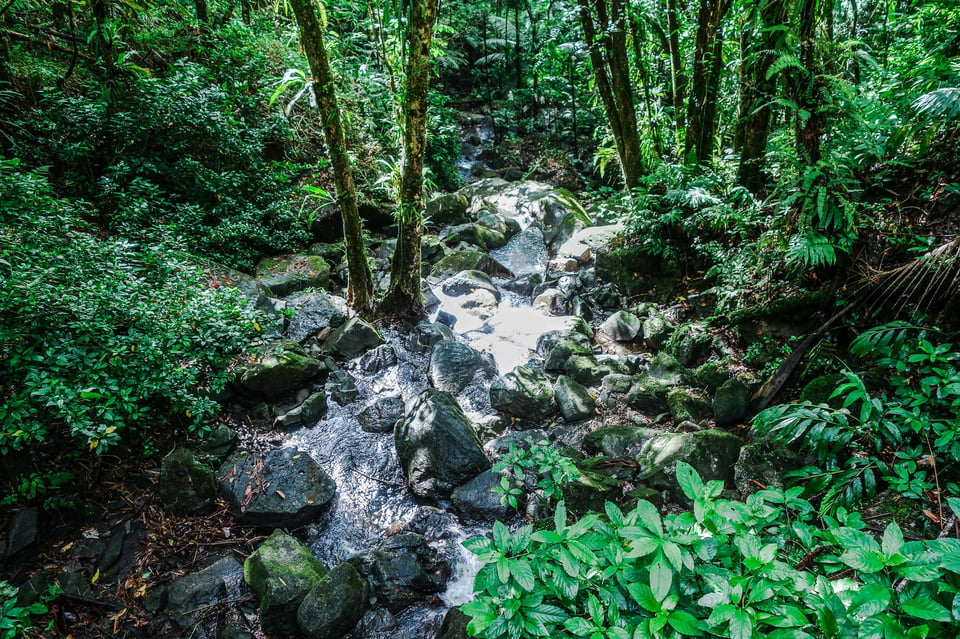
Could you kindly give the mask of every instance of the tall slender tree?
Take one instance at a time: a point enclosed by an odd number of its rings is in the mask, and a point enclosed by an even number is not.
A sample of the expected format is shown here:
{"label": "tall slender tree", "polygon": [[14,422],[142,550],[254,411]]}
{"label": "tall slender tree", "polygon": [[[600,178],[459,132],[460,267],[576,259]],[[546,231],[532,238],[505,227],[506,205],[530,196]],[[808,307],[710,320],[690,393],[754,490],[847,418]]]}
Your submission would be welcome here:
{"label": "tall slender tree", "polygon": [[684,156],[686,164],[697,164],[708,163],[712,158],[717,121],[716,117],[720,75],[722,64],[722,20],[732,4],[731,0],[700,0],[690,91],[688,102]]}
{"label": "tall slender tree", "polygon": [[398,236],[395,252],[392,260],[390,285],[381,306],[381,313],[385,315],[414,317],[424,312],[421,288],[421,240],[423,229],[423,213],[424,205],[422,171],[424,166],[431,48],[437,0],[410,0],[406,37],[407,47],[406,76],[402,106],[404,111],[403,134],[403,161],[397,217],[398,221]]}
{"label": "tall slender tree", "polygon": [[313,0],[289,0],[298,23],[302,45],[310,66],[323,129],[333,171],[338,205],[342,219],[348,272],[348,302],[354,310],[363,315],[371,315],[374,309],[374,299],[372,277],[365,253],[362,223],[359,215],[352,167],[348,154],[344,129],[341,119],[334,79],[325,45],[321,17]]}

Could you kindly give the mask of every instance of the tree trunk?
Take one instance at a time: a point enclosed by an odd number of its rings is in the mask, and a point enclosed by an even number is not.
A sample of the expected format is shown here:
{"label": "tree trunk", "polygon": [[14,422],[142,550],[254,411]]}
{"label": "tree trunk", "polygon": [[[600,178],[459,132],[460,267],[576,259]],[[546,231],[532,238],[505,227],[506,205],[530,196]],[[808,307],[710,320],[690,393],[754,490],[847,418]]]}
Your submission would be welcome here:
{"label": "tree trunk", "polygon": [[[825,115],[821,106],[821,83],[815,38],[817,10],[820,0],[800,0],[798,34],[800,41],[800,59],[805,71],[800,73],[795,88],[795,101],[798,106],[798,116],[796,120],[796,140],[798,153],[803,163],[813,165],[821,160],[821,140],[825,127]],[[807,114],[804,118],[799,114]]]}
{"label": "tree trunk", "polygon": [[209,22],[208,6],[206,0],[194,0],[196,17],[198,24],[201,28],[205,28]]}
{"label": "tree trunk", "polygon": [[631,190],[639,186],[644,170],[640,149],[633,95],[627,58],[626,39],[626,13],[625,0],[578,0],[585,41],[588,47],[596,83],[615,141],[626,187]]}
{"label": "tree trunk", "polygon": [[368,316],[373,312],[374,302],[372,278],[365,251],[362,224],[359,216],[352,167],[348,156],[344,129],[342,125],[335,87],[336,82],[331,70],[319,18],[311,0],[289,0],[299,26],[301,39],[314,80],[314,88],[334,175],[338,205],[342,219],[348,272],[348,285],[347,300],[351,307],[361,315]]}
{"label": "tree trunk", "polygon": [[671,93],[677,134],[683,133],[685,126],[685,114],[684,103],[686,91],[686,78],[684,74],[682,63],[682,56],[679,45],[679,18],[676,0],[668,0],[667,5],[668,38],[671,72]]}
{"label": "tree trunk", "polygon": [[638,76],[644,96],[644,106],[650,138],[654,149],[654,153],[659,157],[663,157],[663,151],[659,128],[655,122],[652,109],[653,100],[650,88],[647,69],[646,58],[643,50],[644,34],[641,23],[635,16],[631,16],[630,25]]}
{"label": "tree trunk", "polygon": [[430,51],[437,0],[411,0],[410,19],[407,30],[407,53],[403,142],[404,158],[400,188],[400,200],[398,208],[398,239],[391,266],[390,286],[381,305],[383,315],[414,317],[423,313],[423,303],[421,289],[421,257],[422,213],[424,206],[422,175],[425,154]]}
{"label": "tree trunk", "polygon": [[698,164],[707,163],[712,159],[716,104],[716,96],[719,79],[719,68],[718,51],[722,50],[722,39],[718,37],[722,20],[730,6],[730,0],[701,0],[698,16],[698,24],[690,95],[688,99],[687,122],[684,149],[684,158],[686,164]]}

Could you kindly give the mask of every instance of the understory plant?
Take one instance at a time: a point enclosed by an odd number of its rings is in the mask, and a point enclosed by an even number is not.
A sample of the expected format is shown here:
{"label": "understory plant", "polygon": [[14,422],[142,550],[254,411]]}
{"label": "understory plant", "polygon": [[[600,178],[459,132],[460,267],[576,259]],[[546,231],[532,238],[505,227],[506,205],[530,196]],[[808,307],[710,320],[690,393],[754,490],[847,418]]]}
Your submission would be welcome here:
{"label": "understory plant", "polygon": [[[802,489],[763,490],[740,502],[720,498],[722,481],[704,482],[690,465],[677,463],[677,481],[693,505],[692,511],[663,516],[651,502],[641,500],[627,513],[608,501],[604,513],[589,514],[571,523],[561,501],[552,519],[512,531],[496,521],[490,538],[471,539],[465,544],[484,563],[475,580],[476,599],[461,608],[470,617],[469,634],[486,639],[571,636],[595,639],[671,639],[690,636],[781,639],[900,638],[953,638],[960,629],[960,540],[906,541],[897,523],[891,523],[878,539],[866,529],[859,515],[839,508],[835,516],[819,517],[813,505],[800,496]],[[954,510],[960,509],[960,500],[950,500]]]}
{"label": "understory plant", "polygon": [[844,380],[832,393],[838,405],[807,402],[778,405],[761,412],[754,420],[753,432],[781,443],[796,445],[812,456],[814,463],[791,475],[804,484],[807,497],[820,494],[822,512],[833,512],[842,506],[851,507],[875,496],[884,484],[905,498],[932,505],[932,510],[943,520],[943,497],[960,494],[954,479],[960,460],[960,355],[951,343],[936,343],[934,330],[898,321],[865,331],[850,345],[850,352],[866,366],[864,372],[845,371]]}

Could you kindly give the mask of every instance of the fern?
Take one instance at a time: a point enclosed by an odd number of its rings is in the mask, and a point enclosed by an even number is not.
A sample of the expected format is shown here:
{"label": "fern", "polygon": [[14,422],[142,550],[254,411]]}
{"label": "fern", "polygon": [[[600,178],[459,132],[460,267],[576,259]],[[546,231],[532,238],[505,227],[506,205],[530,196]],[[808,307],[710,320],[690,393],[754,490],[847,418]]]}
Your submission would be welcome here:
{"label": "fern", "polygon": [[837,254],[836,249],[830,239],[820,234],[813,232],[795,235],[790,238],[787,253],[788,261],[808,270],[833,266],[837,260]]}
{"label": "fern", "polygon": [[804,69],[804,67],[799,57],[793,54],[785,54],[773,62],[768,69],[766,73],[766,79],[769,79],[787,69],[791,68]]}
{"label": "fern", "polygon": [[820,464],[830,461],[852,441],[856,430],[850,419],[850,411],[846,409],[835,409],[825,404],[815,404],[811,402],[776,406],[766,409],[756,416],[752,427],[755,433],[783,444],[797,444],[813,453]]}
{"label": "fern", "polygon": [[858,336],[850,345],[850,352],[855,355],[861,357],[869,356],[876,359],[882,366],[905,361],[904,352],[915,340],[923,337],[926,329],[904,321],[896,321],[868,329]]}

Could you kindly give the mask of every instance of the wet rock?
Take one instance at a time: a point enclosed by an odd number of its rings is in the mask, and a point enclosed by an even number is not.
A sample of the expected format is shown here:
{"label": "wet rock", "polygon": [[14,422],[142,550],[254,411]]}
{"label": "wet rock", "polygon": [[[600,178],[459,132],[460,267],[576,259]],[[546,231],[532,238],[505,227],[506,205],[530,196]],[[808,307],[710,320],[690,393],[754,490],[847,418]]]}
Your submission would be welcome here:
{"label": "wet rock", "polygon": [[583,448],[592,455],[602,455],[612,458],[631,458],[637,455],[645,443],[662,432],[655,429],[625,424],[616,424],[602,427],[586,435],[583,439]]}
{"label": "wet rock", "polygon": [[533,307],[540,310],[546,315],[559,317],[572,314],[573,310],[573,305],[566,295],[557,288],[548,288],[536,296],[532,303]]}
{"label": "wet rock", "polygon": [[643,321],[642,328],[642,332],[645,345],[652,350],[657,351],[662,350],[668,343],[675,329],[659,311],[651,311],[648,317]]}
{"label": "wet rock", "polygon": [[559,376],[554,391],[557,404],[561,414],[567,422],[574,422],[589,419],[596,416],[596,402],[585,387],[568,376]]}
{"label": "wet rock", "polygon": [[734,482],[740,494],[747,494],[759,488],[757,484],[783,490],[786,483],[784,478],[787,473],[802,467],[802,460],[792,451],[788,447],[761,440],[755,443],[742,446],[738,460],[734,467]]}
{"label": "wet rock", "polygon": [[368,582],[377,606],[383,606],[395,613],[426,597],[442,591],[451,572],[450,566],[426,542],[422,536],[415,534],[400,534],[388,538],[377,551],[365,553],[352,557],[348,560]]}
{"label": "wet rock", "polygon": [[589,386],[596,386],[607,375],[611,373],[610,368],[599,363],[593,353],[572,353],[565,363],[563,369],[567,375],[581,384]]}
{"label": "wet rock", "polygon": [[599,226],[589,226],[579,230],[560,246],[557,252],[558,257],[565,258],[573,258],[582,264],[591,260],[596,252],[606,250],[624,230],[624,225],[618,224]]}
{"label": "wet rock", "polygon": [[238,437],[236,431],[224,424],[217,424],[209,433],[205,434],[200,447],[201,451],[206,454],[219,459],[223,459],[232,452],[236,445]]}
{"label": "wet rock", "polygon": [[692,377],[695,385],[715,392],[719,387],[731,377],[729,362],[728,360],[710,360],[693,371]]}
{"label": "wet rock", "polygon": [[505,266],[482,251],[463,250],[446,256],[438,261],[431,270],[431,276],[440,279],[444,279],[464,271],[481,271],[490,276],[500,276],[513,277],[513,273]]}
{"label": "wet rock", "polygon": [[491,405],[493,409],[528,423],[546,419],[556,413],[552,382],[545,373],[526,366],[518,366],[505,375],[498,378],[491,384],[489,392]]}
{"label": "wet rock", "polygon": [[360,394],[354,377],[347,372],[339,369],[336,369],[331,372],[327,387],[329,391],[331,398],[341,406],[346,406],[352,403],[358,399]]}
{"label": "wet rock", "polygon": [[229,556],[224,557],[201,571],[185,575],[166,585],[166,612],[180,629],[187,630],[199,624],[208,608],[228,598],[227,581],[243,571],[240,562]]}
{"label": "wet rock", "polygon": [[305,400],[296,407],[283,414],[278,416],[275,421],[276,427],[287,430],[293,429],[302,426],[314,426],[325,413],[327,409],[326,395],[322,392],[314,392],[308,396]]}
{"label": "wet rock", "polygon": [[466,483],[454,489],[450,499],[454,508],[465,520],[477,522],[491,522],[495,520],[506,520],[513,512],[509,505],[501,504],[501,495],[492,491],[500,486],[501,474],[488,470],[478,475]]}
{"label": "wet rock", "polygon": [[288,309],[289,317],[285,333],[288,337],[302,344],[313,337],[328,329],[334,329],[345,323],[349,316],[349,311],[343,298],[320,292],[312,294],[288,299],[286,307]]}
{"label": "wet rock", "polygon": [[641,478],[651,488],[667,491],[673,499],[688,503],[676,479],[676,461],[683,461],[691,465],[700,475],[704,481],[719,480],[729,484],[733,482],[733,470],[740,453],[742,442],[738,437],[727,432],[716,430],[705,430],[692,433],[661,433],[646,442],[637,457],[641,470]]}
{"label": "wet rock", "polygon": [[173,451],[164,457],[160,471],[158,489],[161,500],[169,511],[178,515],[195,515],[206,514],[214,510],[217,493],[215,474],[209,467],[197,461],[192,451],[180,448]]}
{"label": "wet rock", "polygon": [[646,376],[659,383],[666,386],[676,386],[683,383],[687,373],[686,369],[673,357],[667,353],[661,352],[656,355],[651,361],[646,372]]}
{"label": "wet rock", "polygon": [[299,606],[309,592],[327,573],[327,569],[299,541],[279,530],[275,530],[271,535],[244,563],[244,578],[259,600],[260,623],[263,631],[269,635],[293,634],[298,632],[297,613]]}
{"label": "wet rock", "polygon": [[668,393],[667,400],[668,406],[673,419],[677,422],[689,421],[694,422],[701,422],[710,418],[713,414],[713,408],[711,402],[698,391],[687,387],[674,388]]}
{"label": "wet rock", "polygon": [[396,352],[393,347],[387,344],[383,344],[363,354],[359,360],[358,366],[362,370],[368,373],[378,373],[398,363]]}
{"label": "wet rock", "polygon": [[437,639],[471,639],[466,628],[471,618],[461,611],[459,607],[449,608],[446,614],[440,630]]}
{"label": "wet rock", "polygon": [[477,220],[477,224],[493,230],[502,235],[508,240],[522,231],[519,223],[516,219],[508,217],[495,213],[480,216]]}
{"label": "wet rock", "polygon": [[251,392],[263,395],[270,399],[276,399],[293,392],[321,375],[324,369],[318,361],[308,356],[300,345],[290,339],[265,343],[253,351],[250,361],[243,364],[239,376],[239,382],[243,388]]}
{"label": "wet rock", "polygon": [[469,200],[461,193],[442,194],[426,203],[426,216],[433,225],[446,226],[464,223],[468,220],[467,211]]}
{"label": "wet rock", "polygon": [[451,329],[446,325],[424,321],[417,324],[411,333],[407,341],[407,346],[410,351],[417,353],[424,353],[429,351],[438,343],[443,340],[454,341],[454,335]]}
{"label": "wet rock", "polygon": [[616,312],[603,322],[599,328],[600,332],[617,341],[624,342],[630,342],[642,336],[642,329],[643,325],[640,319],[636,316],[626,311],[621,310]]}
{"label": "wet rock", "polygon": [[397,422],[403,419],[405,408],[404,403],[400,397],[380,397],[365,407],[357,416],[357,420],[362,430],[366,432],[381,433],[392,433]]}
{"label": "wet rock", "polygon": [[472,425],[451,394],[434,389],[427,389],[419,396],[404,420],[397,424],[394,434],[397,453],[411,491],[418,496],[432,498],[447,498],[453,489],[490,467],[490,463],[483,451]]}
{"label": "wet rock", "polygon": [[743,422],[746,418],[749,409],[750,391],[748,386],[738,378],[731,378],[718,388],[713,401],[713,409],[715,420],[719,426],[728,426]]}
{"label": "wet rock", "polygon": [[342,563],[332,569],[306,594],[297,611],[297,621],[302,632],[311,639],[333,639],[341,637],[350,632],[363,616],[368,606],[369,585],[351,563]]}
{"label": "wet rock", "polygon": [[669,353],[673,355],[682,366],[687,367],[693,366],[709,357],[713,344],[713,337],[697,325],[688,324],[674,331],[666,348]]}
{"label": "wet rock", "polygon": [[308,255],[289,255],[277,257],[267,258],[258,263],[256,271],[260,282],[271,290],[274,297],[285,297],[293,293],[309,288],[329,288],[331,268],[322,257]]}
{"label": "wet rock", "polygon": [[636,379],[627,394],[625,400],[628,406],[646,415],[652,416],[666,412],[669,408],[667,402],[667,394],[672,387],[664,384],[658,380],[645,376]]}
{"label": "wet rock", "polygon": [[503,247],[507,244],[508,238],[503,234],[494,229],[478,223],[468,223],[446,228],[444,232],[444,240],[448,246],[455,246],[460,241],[487,251]]}
{"label": "wet rock", "polygon": [[369,323],[358,317],[353,317],[333,331],[324,343],[325,352],[347,359],[353,359],[368,350],[379,346],[385,342],[379,332]]}
{"label": "wet rock", "polygon": [[569,331],[552,331],[545,334],[538,339],[537,352],[543,356],[544,360],[543,364],[544,370],[551,372],[564,372],[567,360],[574,354],[582,354],[592,356],[592,349],[590,337],[579,331],[573,330]]}
{"label": "wet rock", "polygon": [[495,298],[496,302],[500,302],[500,293],[497,287],[492,282],[487,274],[476,270],[470,270],[458,273],[442,282],[441,287],[442,291],[447,295],[451,297],[461,297],[475,294],[478,291],[485,291],[491,294]]}
{"label": "wet rock", "polygon": [[279,527],[296,528],[313,520],[325,509],[335,494],[336,484],[308,453],[292,448],[270,450],[264,454],[242,451],[235,453],[222,465],[218,474],[220,491],[236,514],[240,523],[257,527]]}
{"label": "wet rock", "polygon": [[518,277],[501,284],[502,289],[525,296],[531,296],[535,288],[542,284],[543,278],[539,273],[531,273]]}
{"label": "wet rock", "polygon": [[19,510],[11,515],[7,527],[7,538],[6,548],[0,554],[0,558],[11,557],[30,546],[35,542],[38,532],[38,510],[33,507],[27,507]]}
{"label": "wet rock", "polygon": [[462,343],[448,340],[443,340],[434,345],[431,355],[429,366],[429,377],[434,387],[440,390],[459,394],[480,372],[491,377],[496,375],[496,364],[488,354],[481,353]]}

